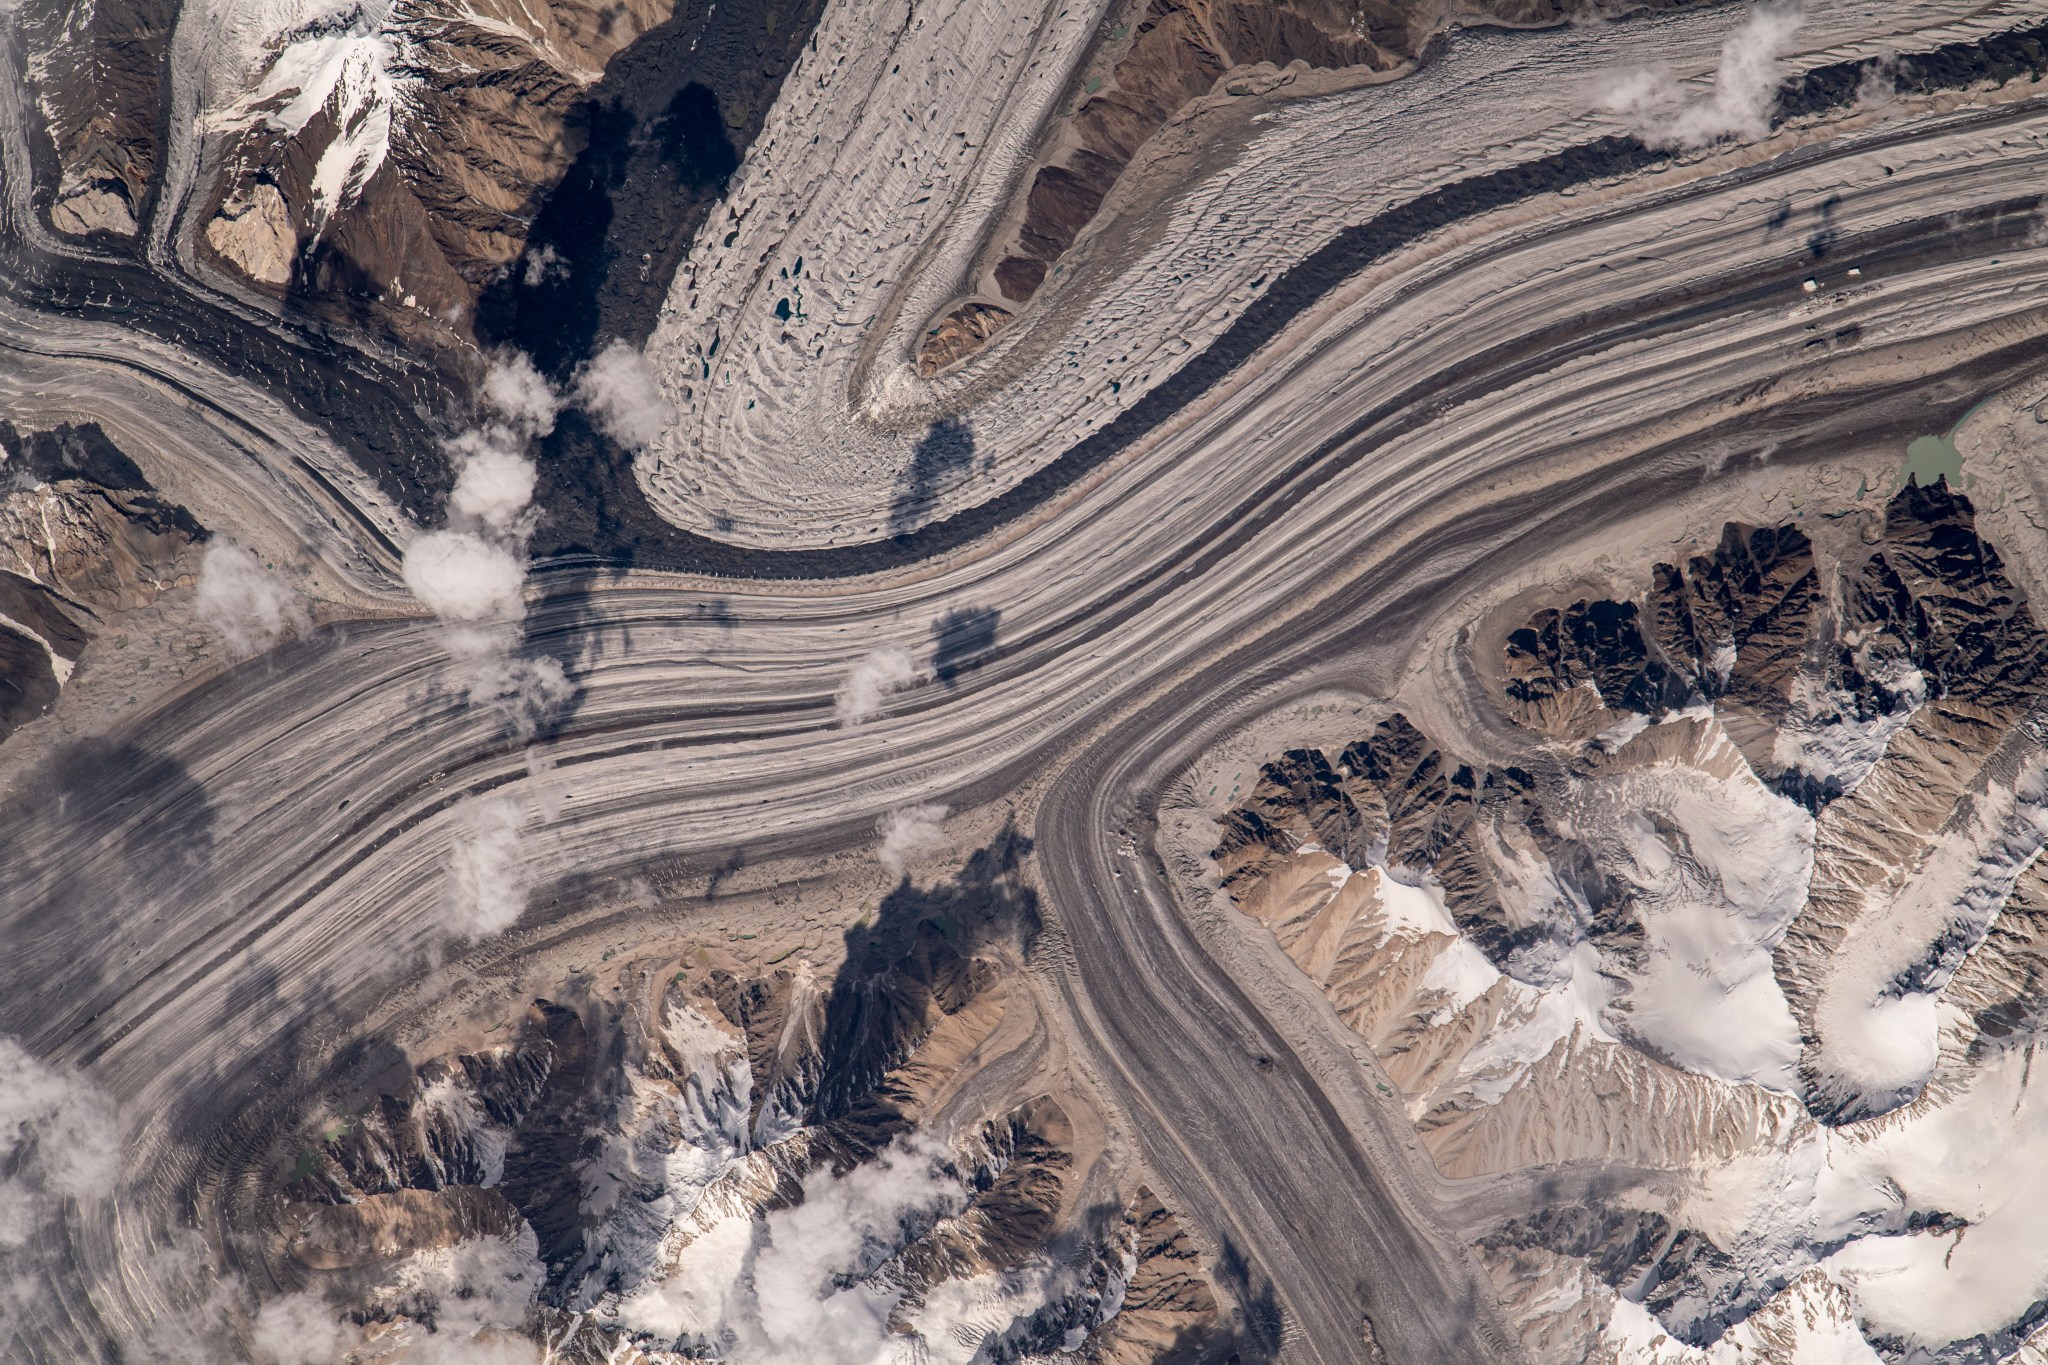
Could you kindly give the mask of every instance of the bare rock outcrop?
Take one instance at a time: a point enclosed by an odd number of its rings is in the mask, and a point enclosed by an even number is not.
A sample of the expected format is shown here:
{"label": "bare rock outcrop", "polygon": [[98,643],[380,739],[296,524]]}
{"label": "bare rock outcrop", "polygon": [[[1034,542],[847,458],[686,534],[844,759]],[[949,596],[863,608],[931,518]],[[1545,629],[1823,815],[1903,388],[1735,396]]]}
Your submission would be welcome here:
{"label": "bare rock outcrop", "polygon": [[206,534],[185,509],[158,498],[140,469],[92,424],[24,434],[0,421],[0,739],[52,708],[92,638],[108,618],[123,610],[143,606],[181,580],[181,556]]}
{"label": "bare rock outcrop", "polygon": [[[1005,1359],[1096,1343],[1092,1360],[1220,1362],[1232,1346],[1194,1246],[1149,1191],[1119,1220],[1127,1176],[1103,1146],[1104,1123],[1081,1092],[1024,1091],[987,1109],[958,1107],[983,1062],[1038,1048],[1042,1024],[1016,975],[1036,929],[1035,902],[1017,872],[1028,843],[1010,832],[970,857],[957,878],[922,890],[906,883],[847,933],[842,960],[762,965],[700,951],[677,963],[622,965],[632,988],[617,995],[534,1001],[498,1043],[455,1050],[415,1065],[393,1055],[335,1093],[356,1096],[277,1141],[265,1173],[275,1256],[361,1303],[373,1282],[404,1281],[405,1267],[454,1247],[528,1256],[540,1284],[522,1332],[549,1341],[562,1361],[632,1361],[723,1349],[710,1337],[675,1332],[664,1287],[702,1238],[714,1248],[878,1167],[900,1182],[934,1177],[957,1194],[876,1227],[877,1249],[848,1274],[891,1303],[889,1333],[984,1331],[985,1304],[1007,1304],[989,1348]],[[931,1133],[967,1118],[943,1146]]]}
{"label": "bare rock outcrop", "polygon": [[315,1270],[352,1269],[422,1251],[440,1250],[477,1237],[509,1238],[519,1218],[505,1198],[495,1191],[457,1185],[443,1190],[402,1189],[368,1196],[354,1203],[318,1206],[309,1212],[291,1241],[291,1256],[302,1265]]}
{"label": "bare rock outcrop", "polygon": [[29,59],[28,74],[58,174],[45,208],[50,223],[57,232],[75,236],[97,233],[133,238],[144,215],[160,159],[159,84],[178,7],[174,0],[118,0],[81,6],[41,2],[23,6],[18,20]]}
{"label": "bare rock outcrop", "polygon": [[994,335],[1010,322],[1014,315],[1010,309],[982,300],[968,300],[958,305],[929,330],[919,349],[917,362],[920,373],[928,377],[935,374],[961,359],[976,352]]}
{"label": "bare rock outcrop", "polygon": [[[1018,202],[984,252],[967,296],[934,323],[918,353],[920,371],[932,374],[975,351],[1041,289],[1068,250],[1093,223],[1122,175],[1148,141],[1207,96],[1281,95],[1301,70],[1385,75],[1417,62],[1448,17],[1445,8],[1407,0],[1143,0],[1107,30],[1071,110],[1044,132],[1044,149],[1018,190]],[[1566,0],[1483,0],[1457,15],[1463,23],[1491,20],[1527,28],[1567,22],[1589,7]],[[1657,0],[1653,8],[1684,0]]]}
{"label": "bare rock outcrop", "polygon": [[1229,1338],[1219,1325],[1219,1304],[1205,1274],[1199,1252],[1174,1215],[1151,1188],[1141,1185],[1123,1214],[1123,1236],[1128,1246],[1128,1270],[1116,1313],[1083,1346],[1077,1357],[1090,1365],[1190,1365],[1224,1357]]}
{"label": "bare rock outcrop", "polygon": [[[2038,987],[2048,978],[2047,753],[2041,721],[2048,641],[1963,494],[1942,481],[1902,486],[1882,510],[1832,532],[1730,524],[1712,552],[1655,567],[1644,596],[1545,606],[1475,654],[1505,715],[1531,734],[1525,758],[1490,768],[1460,762],[1398,712],[1351,745],[1285,751],[1266,766],[1244,804],[1220,817],[1213,859],[1223,887],[1364,1039],[1440,1171],[1459,1177],[1587,1163],[1690,1180],[1725,1171],[1784,1171],[1789,1152],[1856,1153],[1970,1101],[1981,1080],[2043,1034]],[[1688,1213],[1684,1204],[1593,1203],[1512,1220],[1482,1238],[1481,1255],[1532,1350],[1562,1359],[1592,1353],[1620,1296],[1692,1347],[1738,1329],[1745,1351],[1855,1318],[1837,1280],[1800,1274],[1833,1246],[1759,1250],[1744,1239],[1796,1235]],[[1881,1199],[1863,1215],[1880,1236],[1957,1235],[1966,1224],[1945,1206]]]}
{"label": "bare rock outcrop", "polygon": [[234,139],[199,218],[203,241],[217,260],[256,284],[420,310],[452,323],[467,317],[478,290],[520,254],[528,223],[542,193],[559,179],[575,152],[566,127],[569,112],[618,51],[669,16],[668,0],[598,6],[572,0],[532,7],[481,0],[450,0],[397,10],[359,11],[344,34],[330,32],[331,22],[272,36],[273,51],[253,88],[223,118]]}

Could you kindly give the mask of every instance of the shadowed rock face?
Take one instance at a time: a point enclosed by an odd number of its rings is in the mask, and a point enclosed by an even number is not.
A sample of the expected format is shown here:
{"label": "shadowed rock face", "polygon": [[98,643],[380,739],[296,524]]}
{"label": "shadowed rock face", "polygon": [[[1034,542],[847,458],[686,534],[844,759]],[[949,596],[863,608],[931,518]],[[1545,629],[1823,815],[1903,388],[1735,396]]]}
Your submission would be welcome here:
{"label": "shadowed rock face", "polygon": [[1357,867],[1379,860],[1390,866],[1430,870],[1444,887],[1458,925],[1501,962],[1545,932],[1543,927],[1509,919],[1482,847],[1504,825],[1531,832],[1553,846],[1560,861],[1571,861],[1569,843],[1549,836],[1532,774],[1516,766],[1493,772],[1450,759],[1405,717],[1397,714],[1382,722],[1369,737],[1346,746],[1334,766],[1319,750],[1294,750],[1264,768],[1247,804],[1223,816],[1223,836],[1213,854],[1229,888],[1241,896],[1308,842]]}
{"label": "shadowed rock face", "polygon": [[1134,1266],[1124,1289],[1121,1311],[1083,1346],[1078,1358],[1093,1365],[1136,1365],[1140,1362],[1174,1365],[1237,1358],[1230,1350],[1232,1343],[1218,1323],[1218,1303],[1202,1270],[1199,1253],[1177,1220],[1149,1187],[1140,1186],[1123,1215],[1123,1231]]}
{"label": "shadowed rock face", "polygon": [[274,36],[281,55],[238,104],[221,112],[228,142],[218,177],[198,193],[195,242],[203,257],[251,286],[286,296],[308,312],[422,345],[477,339],[520,346],[558,377],[587,356],[599,331],[640,342],[696,229],[719,196],[816,23],[822,0],[773,0],[735,7],[702,0],[557,1],[532,7],[491,0],[436,0],[383,13],[356,12],[343,35],[381,74],[382,88],[359,72],[340,82],[302,122],[292,81],[281,74],[295,51],[322,40],[327,28]]}
{"label": "shadowed rock face", "polygon": [[[1642,597],[1541,606],[1496,643],[1494,700],[1530,734],[1520,766],[1465,764],[1399,713],[1345,747],[1291,749],[1265,765],[1244,804],[1222,816],[1213,857],[1223,884],[1373,1048],[1440,1166],[1459,1175],[1577,1160],[1677,1172],[1962,1092],[1975,1067],[2040,1037],[2048,1018],[2028,1000],[2048,977],[2048,882],[2028,838],[2036,797],[2021,774],[2048,763],[2030,719],[2048,693],[2048,640],[1961,493],[1943,483],[1904,486],[1883,509],[1816,541],[1798,527],[1728,526],[1712,553],[1654,567]],[[1555,1203],[1500,1224],[1479,1245],[1504,1299],[1529,1314],[1531,1351],[1569,1359],[1599,1324],[1554,1308],[1580,1294],[1627,1294],[1679,1339],[1705,1346],[1764,1307],[1832,1246],[1770,1266],[1672,1215],[1560,1194]],[[1828,1032],[1873,989],[1880,1000],[1933,996],[1966,1025],[1929,1074],[1898,1089],[1841,1080]],[[1767,1071],[1657,1013],[1667,991],[1730,1030],[1771,1030]],[[1961,1224],[1943,1209],[1895,1208],[1871,1216],[1883,1233]],[[1870,985],[1842,965],[1897,943],[1905,965]],[[1542,1039],[1517,1061],[1502,1061],[1533,1029]],[[1569,997],[1594,1002],[1575,1018],[1561,1007]]]}
{"label": "shadowed rock face", "polygon": [[[1729,524],[1714,554],[1654,567],[1646,602],[1586,602],[1540,611],[1503,648],[1503,688],[1512,717],[1547,735],[1580,737],[1629,713],[1650,716],[1709,701],[1773,727],[1787,723],[1798,679],[1806,674],[1845,716],[1865,722],[1900,713],[1923,699],[1996,709],[2010,722],[2042,689],[2038,624],[2005,572],[1998,551],[1978,537],[1969,500],[1940,480],[1929,487],[1910,482],[1886,505],[1879,542],[1839,566],[1836,600],[1824,600],[1812,543],[1798,527],[1758,528]],[[1786,788],[1814,805],[1834,794],[1794,770],[1781,775]]]}
{"label": "shadowed rock face", "polygon": [[1684,565],[1656,564],[1646,603],[1580,600],[1563,609],[1544,608],[1508,636],[1503,653],[1504,686],[1511,716],[1545,733],[1569,733],[1592,713],[1658,715],[1697,702],[1723,698],[1771,720],[1781,718],[1791,683],[1812,635],[1818,598],[1811,543],[1799,527],[1757,528],[1730,523],[1713,554],[1694,557]]}
{"label": "shadowed rock face", "polygon": [[1887,665],[1908,665],[1926,675],[1930,696],[2008,711],[2030,704],[2043,690],[2042,634],[2032,612],[2006,574],[1997,550],[1977,535],[1970,503],[1943,481],[1928,489],[1911,483],[1887,507],[1883,543],[1864,563],[1844,604],[1844,618],[1860,646],[1845,644],[1836,657],[1836,679],[1864,706],[1884,712],[1898,699],[1875,675]]}
{"label": "shadowed rock face", "polygon": [[[563,131],[569,111],[617,51],[669,16],[666,0],[603,7],[573,0],[538,7],[450,1],[383,16],[361,15],[349,33],[369,60],[408,84],[404,95],[362,89],[367,76],[342,81],[296,129],[275,117],[297,93],[287,79],[277,98],[262,99],[262,84],[233,116],[244,125],[200,214],[201,238],[219,262],[258,285],[290,290],[315,309],[329,299],[356,313],[376,302],[466,325],[478,289],[519,254],[534,206],[575,154]],[[334,172],[351,159],[351,131],[382,119],[391,127],[343,178]],[[279,38],[286,56],[316,35],[285,34]]]}
{"label": "shadowed rock face", "polygon": [[1481,1245],[1490,1250],[1542,1250],[1587,1260],[1595,1277],[1612,1288],[1623,1289],[1654,1280],[1662,1258],[1672,1239],[1669,1221],[1649,1211],[1568,1205],[1548,1208],[1529,1216],[1512,1219],[1481,1239]]}
{"label": "shadowed rock face", "polygon": [[[1508,716],[1543,736],[1581,740],[1632,715],[1647,719],[1710,703],[1725,713],[1790,724],[1795,683],[1803,675],[1825,700],[1799,724],[1868,723],[1928,702],[1933,715],[1956,714],[1988,754],[2048,689],[2048,642],[1995,550],[1976,534],[1969,500],[1943,483],[1907,486],[1887,505],[1880,541],[1840,573],[1841,599],[1824,612],[1812,542],[1797,528],[1727,527],[1714,554],[1654,568],[1647,603],[1584,600],[1538,611],[1501,646],[1501,695]],[[1532,750],[1528,765],[1487,770],[1448,757],[1404,716],[1395,714],[1332,759],[1319,749],[1292,750],[1265,765],[1245,804],[1224,814],[1213,857],[1228,889],[1240,896],[1307,843],[1357,867],[1373,861],[1432,873],[1462,929],[1503,968],[1536,929],[1503,918],[1486,847],[1504,828],[1521,831],[1571,880],[1591,913],[1591,932],[1630,932],[1603,917],[1609,890],[1544,814],[1553,761]],[[1744,746],[1760,777],[1817,808],[1841,794],[1771,747],[1767,737]],[[1898,680],[1916,670],[1926,680],[1909,688]]]}
{"label": "shadowed rock face", "polygon": [[0,420],[0,740],[54,706],[63,683],[106,617],[123,609],[142,606],[179,579],[179,556],[206,534],[185,509],[159,499],[137,466],[92,423],[24,434]]}
{"label": "shadowed rock face", "polygon": [[[521,1246],[528,1232],[545,1277],[531,1330],[560,1338],[569,1314],[597,1309],[564,1361],[619,1360],[621,1351],[671,1347],[608,1318],[601,1302],[660,1278],[669,1240],[685,1244],[719,1221],[803,1203],[808,1179],[843,1176],[924,1127],[979,1053],[1026,1004],[1014,974],[1036,931],[1036,902],[1017,874],[1029,842],[1008,832],[970,857],[956,878],[922,890],[906,882],[846,935],[845,963],[829,977],[807,965],[764,967],[706,960],[652,981],[638,968],[633,990],[574,1003],[536,1000],[504,1042],[381,1073],[354,1112],[321,1116],[271,1154],[279,1253],[323,1285],[361,1287],[414,1253],[485,1240]],[[962,1196],[947,1217],[903,1230],[903,1242],[863,1275],[900,1296],[895,1319],[907,1331],[932,1290],[947,1282],[1001,1274],[1029,1283],[1055,1269],[1044,1305],[1011,1328],[1006,1351],[1052,1351],[1124,1302],[1131,1320],[1098,1343],[1089,1359],[1125,1362],[1220,1360],[1231,1343],[1193,1247],[1149,1191],[1127,1213],[1103,1199],[1099,1136],[1077,1135],[1076,1113],[1099,1135],[1100,1122],[1079,1098],[1039,1094],[972,1123],[949,1144]]]}
{"label": "shadowed rock face", "polygon": [[1641,631],[1636,604],[1581,600],[1564,610],[1546,609],[1533,616],[1527,626],[1509,635],[1506,650],[1509,698],[1538,714],[1554,709],[1560,696],[1589,684],[1618,708],[1646,713],[1659,712],[1683,703],[1692,693],[1694,683],[1651,654]]}

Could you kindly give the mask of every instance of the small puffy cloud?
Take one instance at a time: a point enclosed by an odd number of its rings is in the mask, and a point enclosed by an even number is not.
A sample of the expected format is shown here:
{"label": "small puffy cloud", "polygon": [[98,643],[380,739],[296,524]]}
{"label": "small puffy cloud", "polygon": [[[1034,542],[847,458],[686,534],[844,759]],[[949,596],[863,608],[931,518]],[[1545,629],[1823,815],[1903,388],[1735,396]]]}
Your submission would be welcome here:
{"label": "small puffy cloud", "polygon": [[661,391],[655,371],[641,350],[616,339],[589,361],[579,373],[576,389],[578,401],[593,414],[601,428],[624,447],[639,448],[653,444],[674,423],[674,408]]}
{"label": "small puffy cloud", "polygon": [[511,927],[525,910],[528,887],[523,848],[524,816],[519,804],[508,796],[467,799],[454,809],[455,832],[452,839],[443,922],[455,935],[475,940],[493,936]]}
{"label": "small puffy cloud", "polygon": [[37,1226],[53,1215],[55,1200],[96,1198],[107,1193],[120,1173],[120,1138],[114,1105],[82,1074],[43,1062],[11,1037],[0,1035],[0,1252],[27,1242]]}
{"label": "small puffy cloud", "polygon": [[262,1305],[254,1317],[252,1339],[256,1359],[264,1365],[330,1365],[341,1358],[357,1334],[345,1328],[321,1298],[307,1290],[270,1300]]}
{"label": "small puffy cloud", "polygon": [[1866,109],[1880,109],[1896,101],[1899,64],[1896,54],[1887,54],[1866,63],[1855,94],[1858,105]]}
{"label": "small puffy cloud", "polygon": [[942,826],[949,809],[945,805],[925,804],[888,812],[877,821],[877,830],[883,839],[877,855],[883,864],[894,876],[903,877],[910,860],[919,855],[947,847],[950,841]]}
{"label": "small puffy cloud", "polygon": [[528,450],[533,440],[552,428],[558,397],[525,357],[514,353],[495,360],[486,376],[483,396],[496,418],[448,443],[458,474],[449,501],[449,526],[417,536],[406,549],[401,574],[414,595],[441,619],[447,648],[465,677],[470,700],[502,710],[521,739],[530,741],[575,692],[558,660],[513,658],[524,616],[525,543],[534,525],[530,510],[538,474]]}
{"label": "small puffy cloud", "polygon": [[243,658],[267,650],[286,634],[305,628],[306,617],[290,584],[246,549],[221,539],[209,544],[203,557],[195,604],[198,620],[222,639],[231,653]]}
{"label": "small puffy cloud", "polygon": [[569,265],[552,244],[544,244],[527,253],[523,274],[523,282],[528,289],[537,289],[552,282],[568,279],[572,273]]}
{"label": "small puffy cloud", "polygon": [[1651,148],[1699,148],[1728,137],[1757,138],[1768,133],[1781,75],[1779,61],[1805,17],[1795,4],[1760,4],[1725,42],[1711,93],[1693,98],[1666,68],[1641,69],[1620,74],[1598,100],[1599,107],[1618,116],[1631,133]]}
{"label": "small puffy cloud", "polygon": [[524,566],[509,548],[468,531],[441,530],[421,534],[407,547],[402,568],[403,578],[416,597],[444,620],[458,625],[515,624],[524,618]]}
{"label": "small puffy cloud", "polygon": [[515,660],[502,653],[484,652],[471,660],[468,694],[472,702],[494,707],[504,712],[521,741],[530,741],[543,727],[556,718],[576,692],[576,685],[569,680],[559,660],[548,656]]}
{"label": "small puffy cloud", "polygon": [[835,697],[838,720],[843,725],[855,725],[880,713],[884,698],[919,681],[919,673],[909,654],[898,648],[884,648],[872,652],[855,663]]}
{"label": "small puffy cloud", "polygon": [[538,473],[534,462],[517,451],[493,441],[487,433],[469,433],[453,445],[459,459],[457,480],[450,498],[450,510],[456,517],[471,519],[499,531],[509,530],[531,503]]}
{"label": "small puffy cloud", "polygon": [[494,360],[485,374],[483,396],[489,407],[523,437],[535,438],[549,434],[561,402],[552,387],[523,353],[511,352]]}

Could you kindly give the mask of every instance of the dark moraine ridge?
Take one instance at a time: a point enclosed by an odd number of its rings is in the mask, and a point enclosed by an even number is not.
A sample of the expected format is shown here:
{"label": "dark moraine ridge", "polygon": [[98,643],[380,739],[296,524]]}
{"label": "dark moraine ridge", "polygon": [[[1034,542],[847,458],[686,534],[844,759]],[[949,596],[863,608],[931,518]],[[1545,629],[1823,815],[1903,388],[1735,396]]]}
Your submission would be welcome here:
{"label": "dark moraine ridge", "polygon": [[[534,543],[537,556],[576,566],[607,562],[772,580],[845,577],[902,567],[961,547],[1030,512],[1139,441],[1225,379],[1305,310],[1375,262],[1449,224],[1539,195],[1656,166],[1670,158],[1630,137],[1605,137],[1536,160],[1468,177],[1349,227],[1279,277],[1215,340],[1113,421],[990,501],[906,534],[864,546],[780,552],[733,546],[677,529],[654,515],[633,475],[631,458],[574,416],[564,421],[543,452],[540,504],[552,510]],[[1896,76],[1899,91],[1916,94],[2048,74],[2048,24],[1901,57]],[[1847,61],[1816,69],[1781,89],[1777,122],[1845,107],[1855,101],[1867,64]],[[1456,387],[1459,375],[1440,376],[1429,392],[1394,395],[1352,429],[1427,407],[1432,397]],[[1272,488],[1302,472],[1299,465],[1275,474]],[[1788,271],[1809,268],[1804,258],[1788,261]],[[1327,448],[1304,458],[1309,464],[1329,453]]]}

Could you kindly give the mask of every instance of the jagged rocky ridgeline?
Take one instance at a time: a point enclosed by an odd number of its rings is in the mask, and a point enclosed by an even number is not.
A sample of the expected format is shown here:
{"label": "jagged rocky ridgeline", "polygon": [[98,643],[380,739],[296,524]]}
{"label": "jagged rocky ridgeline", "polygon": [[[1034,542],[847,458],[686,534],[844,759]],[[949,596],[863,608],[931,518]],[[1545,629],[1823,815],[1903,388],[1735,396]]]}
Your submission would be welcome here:
{"label": "jagged rocky ridgeline", "polygon": [[[752,1314],[770,1315],[767,1262],[784,1219],[818,1202],[829,1218],[870,1224],[860,1258],[835,1270],[839,1287],[882,1315],[904,1349],[927,1339],[936,1359],[1016,1360],[1058,1349],[1083,1362],[1223,1361],[1234,1347],[1224,1313],[1191,1241],[1161,1200],[1106,1150],[1099,1116],[1073,1090],[1016,1092],[990,1106],[970,1093],[980,1066],[1025,1058],[1037,1045],[1036,1005],[1017,974],[1035,927],[1033,899],[1014,879],[1021,839],[975,854],[958,880],[922,893],[906,884],[848,936],[845,964],[834,972],[797,962],[753,967],[702,949],[683,962],[625,969],[621,989],[533,1003],[500,1040],[409,1064],[278,1142],[249,1180],[269,1231],[251,1251],[277,1285],[310,1290],[350,1317],[369,1342],[402,1342],[434,1328],[433,1266],[484,1249],[533,1269],[534,1297],[501,1310],[500,1332],[546,1343],[563,1362],[750,1358]],[[882,1192],[905,1186],[924,1194],[888,1207]]]}
{"label": "jagged rocky ridgeline", "polygon": [[206,535],[188,511],[159,497],[139,468],[92,423],[24,433],[0,420],[0,740],[52,708],[92,638],[119,612],[144,606],[191,574],[186,552]]}
{"label": "jagged rocky ridgeline", "polygon": [[[1846,1193],[1798,1184],[1800,1152],[1852,1169],[1940,1129],[2041,1026],[2029,996],[2041,980],[2048,769],[2037,713],[2048,686],[2048,641],[1964,495],[1944,482],[1904,485],[1881,509],[1844,507],[1802,525],[1729,525],[1712,551],[1650,569],[1640,598],[1521,604],[1526,619],[1471,647],[1494,704],[1530,741],[1512,763],[1468,763],[1397,710],[1348,746],[1291,750],[1265,766],[1247,801],[1224,814],[1212,859],[1222,887],[1324,991],[1345,1023],[1366,1039],[1440,1168],[1464,1176],[1591,1161],[1617,1170],[1614,1202],[1516,1217],[1481,1239],[1480,1254],[1540,1359],[1595,1354],[1621,1298],[1685,1343],[1797,1341],[1801,1330],[1860,1330],[1838,1260],[1973,1226],[1924,1180]],[[1747,1222],[1685,1188],[1721,1188],[1724,1202],[1748,1199],[1746,1180],[1779,1182]],[[1962,1352],[2012,1348],[2032,1319],[2022,1311]]]}

